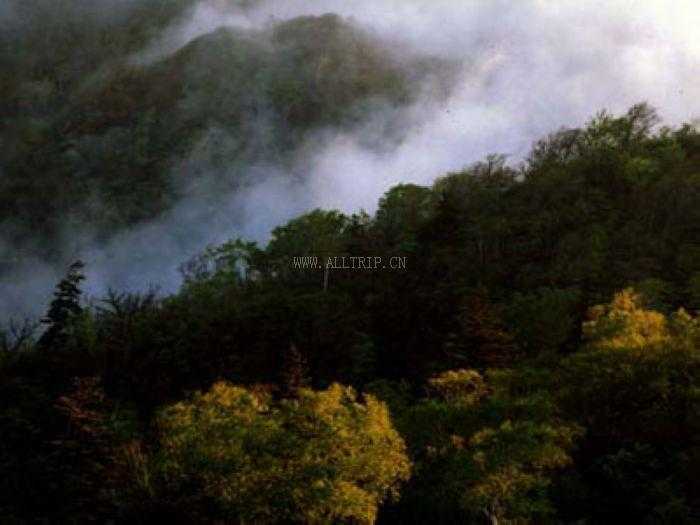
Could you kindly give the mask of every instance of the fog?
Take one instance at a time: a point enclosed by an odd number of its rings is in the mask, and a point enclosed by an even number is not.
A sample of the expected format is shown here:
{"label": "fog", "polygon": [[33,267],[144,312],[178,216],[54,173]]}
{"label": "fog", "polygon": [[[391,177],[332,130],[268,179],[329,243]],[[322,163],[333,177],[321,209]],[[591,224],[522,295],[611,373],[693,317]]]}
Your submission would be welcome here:
{"label": "fog", "polygon": [[[89,294],[100,295],[109,287],[135,291],[157,284],[165,293],[175,291],[179,285],[178,265],[208,245],[239,236],[265,243],[273,227],[304,211],[318,207],[339,209],[346,212],[374,211],[378,199],[390,186],[402,182],[430,184],[436,177],[461,168],[491,153],[504,153],[515,164],[522,160],[535,140],[563,126],[581,126],[601,108],[620,113],[641,100],[657,108],[665,124],[676,125],[700,115],[700,6],[694,1],[624,1],[592,2],[403,0],[262,0],[245,9],[240,2],[213,0],[195,3],[130,60],[145,64],[170,55],[195,38],[224,26],[251,29],[302,15],[338,13],[378,36],[397,55],[419,53],[462,64],[448,98],[437,97],[432,85],[421,86],[419,99],[397,117],[405,131],[400,142],[383,142],[383,123],[398,116],[382,108],[352,130],[318,129],[297,152],[292,166],[255,165],[248,168],[256,182],[226,194],[216,194],[214,180],[228,175],[216,170],[168,213],[152,223],[116,235],[106,245],[94,243],[88,226],[80,231],[77,253],[87,264]],[[22,273],[0,283],[0,315],[36,314],[37,297],[49,293],[60,271],[39,261],[29,261]],[[136,0],[101,3],[100,16],[134,7]],[[10,5],[0,8],[0,24],[17,29],[17,17]]]}
{"label": "fog", "polygon": [[[255,10],[243,12],[222,1],[199,2],[168,37],[168,44],[180,44],[223,25],[253,27],[302,15],[341,14],[372,30],[396,50],[413,50],[467,63],[447,102],[436,103],[427,90],[419,103],[405,112],[411,131],[399,146],[381,154],[364,146],[368,127],[340,134],[330,130],[314,137],[309,156],[300,162],[311,177],[312,206],[337,208],[350,212],[363,208],[373,210],[379,197],[389,186],[401,182],[428,184],[437,176],[458,169],[491,153],[506,153],[514,163],[523,157],[536,139],[563,126],[579,126],[601,109],[621,113],[635,103],[645,100],[658,109],[666,125],[677,125],[700,113],[700,36],[696,29],[700,19],[700,6],[694,2],[635,1],[587,2],[406,0],[356,1],[271,0],[259,2]],[[278,192],[270,191],[268,201],[277,202]],[[255,237],[264,238],[265,227]]]}

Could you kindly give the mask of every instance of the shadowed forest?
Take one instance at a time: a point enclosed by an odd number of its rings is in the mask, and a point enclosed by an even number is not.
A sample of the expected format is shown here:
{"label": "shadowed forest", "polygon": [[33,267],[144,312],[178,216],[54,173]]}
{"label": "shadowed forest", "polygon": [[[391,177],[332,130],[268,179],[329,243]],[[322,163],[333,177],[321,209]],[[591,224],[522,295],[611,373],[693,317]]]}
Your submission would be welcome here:
{"label": "shadowed forest", "polygon": [[[694,124],[664,126],[654,107],[642,102],[619,114],[601,110],[582,125],[552,130],[518,163],[499,153],[424,184],[393,184],[371,212],[315,208],[304,201],[264,239],[239,234],[251,220],[239,206],[271,171],[293,182],[276,190],[281,208],[293,188],[308,189],[310,145],[330,129],[359,135],[377,156],[401,144],[411,132],[409,113],[429,90],[432,102],[448,98],[463,65],[451,59],[390,49],[375,34],[338,15],[304,16],[243,29],[221,28],[181,42],[158,39],[195,2],[143,0],[105,19],[69,1],[59,9],[42,0],[32,8],[11,1],[23,22],[0,34],[0,228],[0,285],[19,282],[28,288],[0,289],[0,523],[122,523],[305,524],[700,523],[700,133]],[[179,264],[180,279],[173,290],[119,288],[92,268],[95,250],[132,256],[124,271],[138,278]],[[327,268],[328,261],[345,257],[402,257],[406,268]],[[183,245],[141,262],[141,251],[168,235]],[[210,226],[226,238],[177,261]],[[47,303],[28,290],[44,286],[38,267],[60,268],[64,274],[43,290]],[[160,219],[162,228],[139,244],[127,235]],[[322,268],[298,268],[299,257],[317,257]],[[208,213],[223,209],[232,222],[215,222]],[[56,16],[72,4],[75,17]],[[261,2],[232,2],[244,10]]]}
{"label": "shadowed forest", "polygon": [[[423,523],[538,522],[696,522],[699,510],[700,324],[694,314],[700,306],[700,136],[690,127],[652,131],[656,115],[641,104],[620,117],[600,113],[584,128],[555,133],[537,143],[523,168],[515,170],[495,155],[461,172],[442,176],[430,187],[400,185],[385,193],[374,216],[315,210],[277,228],[265,248],[239,238],[211,248],[183,265],[184,285],[174,296],[111,293],[100,301],[81,302],[82,264],[75,263],[58,285],[40,336],[31,323],[13,323],[1,338],[2,514],[17,522],[151,522],[157,519],[185,522]],[[292,257],[311,255],[321,258],[356,254],[408,257],[406,270],[330,270],[325,290],[323,272],[293,268]]]}

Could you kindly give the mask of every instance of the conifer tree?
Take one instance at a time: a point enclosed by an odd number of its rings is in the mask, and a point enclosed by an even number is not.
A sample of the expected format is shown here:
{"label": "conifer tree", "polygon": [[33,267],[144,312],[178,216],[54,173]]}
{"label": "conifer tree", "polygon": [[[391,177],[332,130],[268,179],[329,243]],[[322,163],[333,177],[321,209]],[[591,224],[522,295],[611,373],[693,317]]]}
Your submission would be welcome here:
{"label": "conifer tree", "polygon": [[71,319],[83,312],[80,302],[82,292],[79,285],[85,278],[82,272],[85,265],[79,260],[69,266],[66,276],[59,282],[54,293],[54,297],[45,317],[40,321],[48,327],[39,341],[39,346],[43,348],[64,346],[68,336],[67,330]]}

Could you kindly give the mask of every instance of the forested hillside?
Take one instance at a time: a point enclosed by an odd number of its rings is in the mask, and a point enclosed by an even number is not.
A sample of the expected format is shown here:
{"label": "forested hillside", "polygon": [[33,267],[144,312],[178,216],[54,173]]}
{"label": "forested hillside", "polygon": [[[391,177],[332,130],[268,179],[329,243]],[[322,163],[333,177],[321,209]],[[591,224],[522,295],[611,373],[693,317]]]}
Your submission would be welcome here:
{"label": "forested hillside", "polygon": [[[197,38],[175,52],[144,61],[137,52],[158,34],[159,25],[142,27],[150,17],[138,11],[116,27],[103,28],[99,35],[111,38],[102,47],[95,35],[71,24],[24,36],[24,42],[5,42],[0,50],[9,51],[20,44],[33,52],[29,60],[20,53],[2,55],[13,75],[4,76],[0,136],[5,144],[0,159],[3,169],[0,191],[0,223],[4,225],[3,241],[23,253],[49,261],[60,261],[73,246],[85,249],[79,238],[85,229],[100,243],[128,228],[158,217],[206,183],[214,207],[217,195],[227,195],[252,182],[251,165],[291,166],[294,154],[311,132],[331,125],[338,131],[365,119],[371,110],[407,105],[415,98],[414,86],[441,70],[438,62],[398,61],[369,34],[334,15],[308,17],[272,24],[262,30],[223,28]],[[174,5],[158,17],[165,24]]]}
{"label": "forested hillside", "polygon": [[[376,214],[315,210],[278,227],[265,247],[237,237],[181,265],[185,284],[173,295],[114,293],[89,303],[81,296],[86,268],[77,261],[59,284],[40,330],[31,323],[14,322],[0,333],[0,514],[7,523],[152,523],[158,520],[188,523],[697,523],[700,518],[700,251],[700,136],[694,127],[661,128],[654,110],[642,103],[622,115],[599,113],[584,128],[560,130],[538,142],[520,167],[494,155],[458,173],[446,174],[430,186],[398,185],[382,196]],[[194,41],[170,59],[103,78],[71,103],[94,104],[95,113],[66,111],[62,118],[37,128],[33,147],[45,151],[46,170],[66,169],[84,141],[116,140],[114,130],[124,126],[125,149],[140,137],[143,157],[115,149],[114,170],[126,162],[120,221],[136,220],[142,212],[135,195],[147,195],[144,185],[158,184],[159,150],[185,142],[202,118],[231,119],[256,109],[256,101],[241,99],[241,107],[209,108],[210,93],[256,83],[289,125],[274,144],[294,144],[299,133],[322,118],[352,121],[358,93],[372,92],[400,103],[412,94],[401,88],[402,69],[369,52],[353,30],[332,17],[301,20],[274,28],[264,50],[225,30],[205,37],[212,47],[237,38],[239,54],[203,55],[202,41]],[[287,77],[276,61],[317,69],[313,52],[302,47],[309,35],[355,42],[363,61],[340,93],[292,86],[276,92]],[[188,72],[193,60],[238,63],[241,76],[209,79]],[[406,268],[341,268],[342,257],[402,258]],[[168,104],[197,99],[187,120],[169,121]],[[34,207],[30,200],[13,199],[0,207],[15,214]],[[10,161],[10,185],[27,180],[17,176],[28,157]],[[270,152],[263,140],[240,146],[252,156]],[[320,268],[298,268],[296,257],[318,257]],[[50,139],[62,129],[72,146]],[[73,170],[77,188],[88,171]],[[130,104],[143,105],[143,111],[121,113]],[[185,83],[166,81],[174,70]],[[324,57],[324,67],[335,68],[332,57]],[[120,181],[105,175],[105,188]]]}

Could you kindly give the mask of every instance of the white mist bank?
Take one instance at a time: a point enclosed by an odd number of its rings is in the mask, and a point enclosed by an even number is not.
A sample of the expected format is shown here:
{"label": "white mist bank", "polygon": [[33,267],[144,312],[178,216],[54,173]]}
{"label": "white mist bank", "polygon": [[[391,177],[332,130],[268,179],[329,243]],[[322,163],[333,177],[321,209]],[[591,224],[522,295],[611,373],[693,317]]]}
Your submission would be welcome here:
{"label": "white mist bank", "polygon": [[[411,132],[400,145],[381,154],[365,146],[367,127],[343,134],[331,129],[313,137],[314,143],[304,148],[308,156],[300,160],[300,169],[308,174],[307,190],[312,196],[311,206],[337,208],[349,212],[362,208],[373,210],[382,193],[399,182],[427,184],[445,172],[457,170],[492,153],[505,153],[514,163],[524,157],[535,140],[563,126],[580,126],[601,108],[618,113],[643,100],[657,108],[666,125],[678,125],[700,114],[700,83],[696,81],[700,68],[700,3],[682,0],[677,2],[620,0],[611,2],[478,1],[426,0],[261,0],[254,9],[245,10],[223,0],[204,0],[195,6],[184,21],[169,32],[169,46],[175,40],[179,45],[222,26],[251,28],[300,16],[337,13],[372,31],[398,54],[411,50],[467,64],[449,100],[438,103],[428,91],[415,107],[405,109]],[[274,207],[279,191],[257,192],[262,207]]]}

